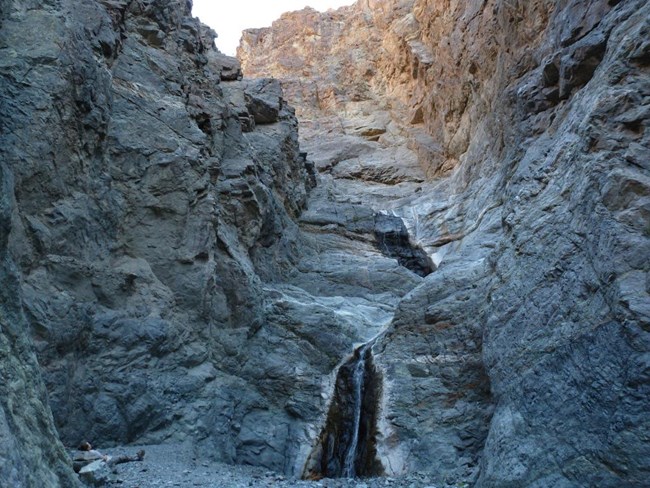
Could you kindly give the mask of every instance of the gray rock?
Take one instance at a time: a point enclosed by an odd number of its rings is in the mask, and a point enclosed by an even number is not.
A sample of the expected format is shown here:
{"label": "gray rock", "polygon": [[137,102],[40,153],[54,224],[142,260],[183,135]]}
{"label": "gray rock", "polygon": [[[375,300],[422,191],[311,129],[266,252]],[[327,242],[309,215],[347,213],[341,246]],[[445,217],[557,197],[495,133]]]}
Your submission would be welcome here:
{"label": "gray rock", "polygon": [[[10,79],[3,87],[7,129],[3,134],[3,162],[15,172],[16,214],[7,245],[22,268],[22,289],[60,436],[70,445],[86,437],[101,445],[196,435],[198,442],[218,433],[212,404],[236,411],[237,421],[246,427],[261,404],[267,408],[269,423],[274,411],[282,412],[289,392],[257,391],[257,386],[237,377],[246,361],[249,335],[265,321],[262,285],[252,258],[257,247],[272,250],[306,200],[304,157],[299,155],[295,119],[280,99],[279,86],[251,84],[254,95],[276,112],[270,133],[250,133],[246,140],[237,114],[247,112],[242,85],[239,97],[225,100],[220,84],[231,62],[215,52],[209,32],[191,17],[187,1],[144,3],[64,2],[23,11],[19,6],[10,6],[3,24],[3,46],[11,46],[12,56],[3,57],[3,71]],[[222,445],[225,460],[249,443],[249,433],[229,429],[214,441]],[[256,460],[282,470],[288,454],[281,450],[277,456]],[[24,34],[35,28],[43,32],[42,43]],[[29,85],[26,89],[15,73],[29,73]],[[242,396],[248,399],[249,410],[235,408]],[[43,109],[44,115],[35,122],[30,114]],[[279,251],[289,256],[296,251],[287,246]],[[272,274],[273,262],[260,263]],[[55,52],[44,44],[64,46]]]}
{"label": "gray rock", "polygon": [[244,89],[246,104],[249,111],[257,124],[267,124],[277,122],[282,108],[282,92],[280,84],[277,80],[269,79],[258,79],[247,82]]}
{"label": "gray rock", "polygon": [[79,479],[87,486],[96,487],[109,486],[115,478],[108,464],[103,460],[96,460],[85,466],[79,471]]}
{"label": "gray rock", "polygon": [[[187,1],[4,3],[0,33],[3,129],[1,134],[0,257],[3,375],[0,426],[4,447],[0,474],[14,484],[75,486],[51,421],[32,346],[37,352],[58,433],[67,445],[86,437],[102,445],[188,441],[220,461],[248,463],[294,476],[302,474],[330,406],[337,370],[359,344],[375,338],[374,359],[382,384],[377,431],[377,462],[403,486],[470,484],[481,486],[633,486],[642,484],[650,470],[647,440],[648,262],[648,5],[644,1],[456,2],[452,6],[412,0],[368,2],[322,15],[312,9],[284,16],[272,29],[247,33],[241,50],[247,74],[263,63],[268,73],[286,77],[284,85],[302,120],[300,150],[297,121],[276,80],[239,80],[237,64],[214,50],[210,31],[193,19]],[[400,249],[422,248],[437,270],[423,278],[400,264],[400,254],[379,247],[375,215],[394,216],[379,235],[396,234]],[[323,36],[286,55],[283,40],[298,43],[312,31]],[[315,190],[304,152],[320,172]],[[292,484],[296,480],[260,475],[263,482]]]}
{"label": "gray rock", "polygon": [[[225,55],[214,50],[209,50],[206,56],[210,64],[213,63],[221,67],[220,75],[221,81],[232,81],[241,80],[243,76],[240,63],[236,58]],[[209,33],[212,35],[208,42],[211,42],[215,33]]]}
{"label": "gray rock", "polygon": [[[374,209],[342,203],[322,192],[314,194],[313,208],[347,207],[335,230],[324,220],[298,225],[310,185],[305,156],[299,152],[296,117],[281,97],[280,85],[273,80],[224,81],[224,62],[213,49],[208,31],[191,19],[185,1],[138,4],[125,2],[62,4],[34,9],[25,17],[17,9],[5,26],[15,53],[4,72],[30,72],[28,89],[15,79],[5,87],[15,102],[7,113],[6,162],[16,173],[17,215],[8,244],[22,268],[22,288],[59,433],[68,445],[86,437],[101,446],[192,438],[222,461],[251,463],[291,474],[301,473],[311,433],[325,414],[335,367],[350,354],[355,343],[368,340],[388,324],[397,301],[421,279],[380,252],[373,242]],[[42,42],[63,45],[63,52],[49,53],[47,46],[17,37],[39,25],[45,12],[52,24]],[[40,107],[47,115],[35,123],[30,114]],[[41,104],[43,89],[52,96],[53,106]],[[25,150],[22,140],[44,141]],[[38,60],[51,60],[37,65],[30,56],[43,51]]]}
{"label": "gray rock", "polygon": [[[646,425],[639,419],[649,393],[644,382],[647,333],[649,243],[647,225],[648,82],[648,2],[573,1],[561,3],[496,1],[488,5],[470,2],[447,7],[419,1],[395,2],[367,3],[322,15],[306,10],[286,15],[271,27],[246,33],[240,50],[245,73],[255,75],[258,71],[280,77],[302,123],[300,136],[319,170],[331,174],[327,189],[333,199],[402,217],[411,240],[427,251],[437,270],[401,299],[390,329],[378,339],[376,361],[384,376],[383,417],[380,421],[379,458],[393,472],[428,469],[440,485],[460,479],[482,486],[641,486],[649,471]],[[408,148],[421,164],[428,181],[397,175],[396,162],[380,163],[383,148]],[[302,221],[339,228],[345,219],[342,205],[323,212],[311,206]],[[302,30],[307,25],[324,38],[314,43]],[[392,122],[376,123],[389,106]],[[371,144],[363,135],[378,139]]]}
{"label": "gray rock", "polygon": [[383,214],[376,214],[375,219],[374,232],[378,242],[378,246],[385,254],[398,260],[399,264],[410,269],[420,276],[426,276],[433,271],[433,264],[427,254],[421,249],[416,247],[410,242],[408,231],[402,219],[399,217]]}
{"label": "gray rock", "polygon": [[47,399],[47,395],[22,304],[23,299],[20,287],[20,275],[8,249],[8,242],[17,217],[13,175],[6,165],[4,149],[0,148],[0,237],[0,326],[0,424],[0,476],[3,486],[36,486],[51,487],[64,486],[75,487],[80,485],[72,470],[72,465],[59,440]]}

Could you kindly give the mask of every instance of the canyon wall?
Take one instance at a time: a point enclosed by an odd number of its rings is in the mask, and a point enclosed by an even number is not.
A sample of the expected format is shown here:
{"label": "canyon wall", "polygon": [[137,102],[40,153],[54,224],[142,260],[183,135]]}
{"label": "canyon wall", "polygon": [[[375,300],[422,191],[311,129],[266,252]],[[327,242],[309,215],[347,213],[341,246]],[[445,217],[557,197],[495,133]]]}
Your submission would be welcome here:
{"label": "canyon wall", "polygon": [[643,486],[650,472],[648,445],[649,198],[648,164],[650,93],[650,8],[644,0],[481,1],[367,0],[323,15],[311,10],[284,15],[272,28],[248,31],[239,52],[248,79],[242,79],[238,62],[214,49],[214,33],[191,17],[191,0],[0,0],[0,260],[1,294],[0,477],[20,486],[75,486],[63,449],[86,439],[99,446],[189,441],[204,455],[296,475],[319,475],[312,463],[323,447],[339,369],[345,369],[355,348],[366,342],[372,348],[372,417],[378,420],[363,443],[376,459],[363,459],[372,474],[429,471],[443,481],[491,486]]}
{"label": "canyon wall", "polygon": [[[313,164],[299,151],[297,121],[276,80],[242,80],[238,61],[220,54],[214,46],[214,33],[191,16],[191,2],[183,0],[65,0],[19,2],[3,0],[0,32],[2,123],[0,153],[2,164],[2,254],[8,325],[3,314],[3,367],[20,381],[3,384],[8,456],[3,456],[0,472],[18,480],[32,479],[37,486],[74,486],[51,418],[64,445],[74,447],[84,438],[99,448],[134,443],[190,442],[199,456],[263,467],[299,476],[325,420],[338,366],[347,360],[357,344],[371,339],[388,323],[399,300],[423,279],[375,247],[375,215],[369,207],[331,201],[325,186],[313,191],[316,200],[306,212],[308,194],[316,182]],[[18,399],[34,409],[16,407]]]}
{"label": "canyon wall", "polygon": [[[381,206],[404,219],[414,243],[426,249],[437,269],[401,302],[391,326],[374,347],[375,363],[383,370],[384,384],[378,451],[386,471],[430,470],[444,477],[476,479],[480,486],[642,486],[650,470],[645,414],[649,394],[648,359],[650,223],[648,164],[650,96],[650,5],[643,1],[486,1],[361,0],[353,6],[321,14],[310,9],[283,15],[271,28],[247,30],[238,52],[246,76],[270,75],[280,79],[300,119],[302,143],[326,178],[333,178],[341,188],[359,189],[355,178],[373,182],[371,206]],[[413,187],[391,178],[402,160],[415,175],[414,156],[426,178]],[[397,143],[406,151],[389,163],[382,154]]]}
{"label": "canyon wall", "polygon": [[0,279],[2,283],[0,290],[0,403],[0,475],[3,485],[19,488],[37,486],[49,487],[62,486],[74,487],[79,485],[70,463],[57,435],[45,388],[22,306],[22,301],[18,271],[8,252],[7,241],[13,220],[16,216],[13,195],[13,179],[3,162],[0,162]]}
{"label": "canyon wall", "polygon": [[[3,270],[3,364],[28,380],[3,383],[3,428],[16,435],[16,448],[10,436],[0,472],[25,478],[18,458],[34,469],[44,486],[55,486],[50,470],[63,462],[27,333],[31,332],[60,438],[71,448],[85,438],[101,448],[117,444],[189,440],[220,460],[260,465],[286,472],[299,471],[296,452],[307,442],[309,422],[326,414],[322,391],[336,364],[352,351],[352,342],[359,339],[334,301],[317,303],[305,292],[266,286],[294,267],[300,256],[295,219],[304,207],[311,176],[298,149],[296,118],[283,100],[277,81],[242,81],[237,62],[214,49],[214,33],[191,17],[191,1],[57,1],[46,3],[3,1],[0,36],[2,87],[2,263],[16,262],[16,272]],[[29,436],[21,424],[40,423]],[[300,268],[307,274],[320,263]],[[43,467],[35,468],[41,451]]]}

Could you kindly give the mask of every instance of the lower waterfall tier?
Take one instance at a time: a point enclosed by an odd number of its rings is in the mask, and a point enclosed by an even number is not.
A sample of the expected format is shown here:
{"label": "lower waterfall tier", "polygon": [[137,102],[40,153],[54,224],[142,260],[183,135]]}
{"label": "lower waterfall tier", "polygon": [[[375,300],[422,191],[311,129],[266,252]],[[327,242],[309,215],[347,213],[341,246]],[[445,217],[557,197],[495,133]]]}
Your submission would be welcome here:
{"label": "lower waterfall tier", "polygon": [[351,359],[341,366],[338,372],[333,399],[330,406],[326,423],[306,468],[304,477],[343,477],[348,478],[383,475],[384,470],[376,455],[376,429],[378,405],[381,394],[381,378],[373,364],[371,347],[370,343],[357,349]]}

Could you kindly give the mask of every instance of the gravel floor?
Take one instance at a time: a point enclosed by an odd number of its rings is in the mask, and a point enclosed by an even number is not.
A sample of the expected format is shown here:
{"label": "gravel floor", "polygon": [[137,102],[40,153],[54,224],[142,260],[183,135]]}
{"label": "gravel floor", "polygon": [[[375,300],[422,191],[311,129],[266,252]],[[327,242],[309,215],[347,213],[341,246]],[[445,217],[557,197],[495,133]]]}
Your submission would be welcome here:
{"label": "gravel floor", "polygon": [[281,487],[366,488],[439,488],[468,486],[463,483],[447,485],[434,485],[427,475],[415,474],[397,478],[341,479],[325,479],[318,481],[304,481],[290,478],[255,467],[226,465],[198,458],[190,444],[172,444],[152,446],[131,446],[123,448],[100,450],[112,456],[133,455],[141,448],[145,450],[146,454],[143,462],[131,462],[115,466],[113,479],[105,486],[127,488],[171,487],[239,488],[250,487]]}

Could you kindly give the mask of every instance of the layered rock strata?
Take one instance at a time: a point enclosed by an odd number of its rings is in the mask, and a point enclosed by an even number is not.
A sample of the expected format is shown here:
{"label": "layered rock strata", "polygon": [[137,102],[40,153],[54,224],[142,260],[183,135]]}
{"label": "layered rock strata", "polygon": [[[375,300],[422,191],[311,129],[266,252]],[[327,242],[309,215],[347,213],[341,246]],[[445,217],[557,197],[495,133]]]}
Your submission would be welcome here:
{"label": "layered rock strata", "polygon": [[430,469],[443,479],[469,477],[482,486],[642,486],[650,471],[645,415],[650,389],[647,372],[650,264],[648,152],[650,146],[649,5],[643,1],[542,1],[430,2],[422,0],[364,0],[351,7],[320,14],[310,9],[285,15],[270,28],[247,31],[239,50],[246,76],[272,75],[281,79],[301,121],[301,139],[334,196],[401,217],[411,232],[411,240],[426,250],[437,269],[401,301],[389,331],[374,345],[375,360],[385,380],[378,443],[379,457],[388,473]]}

